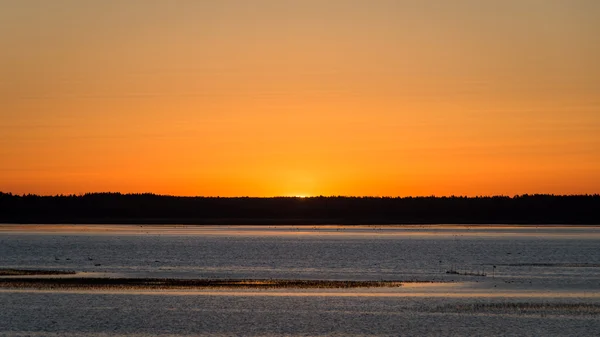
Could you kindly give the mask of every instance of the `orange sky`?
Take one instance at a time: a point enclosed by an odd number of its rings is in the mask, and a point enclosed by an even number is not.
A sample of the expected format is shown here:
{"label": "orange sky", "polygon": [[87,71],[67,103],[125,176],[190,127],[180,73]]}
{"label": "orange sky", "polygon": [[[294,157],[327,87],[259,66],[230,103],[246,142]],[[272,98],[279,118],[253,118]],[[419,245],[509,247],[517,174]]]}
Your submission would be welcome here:
{"label": "orange sky", "polygon": [[393,0],[221,0],[217,1],[75,0],[0,0],[0,192],[51,194],[101,191],[146,192],[181,195],[260,196],[287,195],[463,195],[544,193],[567,194],[600,193],[600,0],[411,1]]}

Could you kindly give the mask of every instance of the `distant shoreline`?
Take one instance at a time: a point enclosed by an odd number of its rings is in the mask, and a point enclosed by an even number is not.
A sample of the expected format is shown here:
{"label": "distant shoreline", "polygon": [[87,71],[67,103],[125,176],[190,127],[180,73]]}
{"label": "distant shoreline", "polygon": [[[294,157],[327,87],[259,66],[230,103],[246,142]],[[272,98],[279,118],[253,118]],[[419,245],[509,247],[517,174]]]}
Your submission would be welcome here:
{"label": "distant shoreline", "polygon": [[435,225],[443,224],[472,225],[596,225],[600,224],[600,195],[574,195],[568,196],[540,195],[469,197],[404,197],[400,198],[382,197],[290,197],[256,198],[181,197],[143,194],[98,193],[81,195],[59,196],[14,195],[0,192],[0,223],[29,224],[139,224],[226,225]]}

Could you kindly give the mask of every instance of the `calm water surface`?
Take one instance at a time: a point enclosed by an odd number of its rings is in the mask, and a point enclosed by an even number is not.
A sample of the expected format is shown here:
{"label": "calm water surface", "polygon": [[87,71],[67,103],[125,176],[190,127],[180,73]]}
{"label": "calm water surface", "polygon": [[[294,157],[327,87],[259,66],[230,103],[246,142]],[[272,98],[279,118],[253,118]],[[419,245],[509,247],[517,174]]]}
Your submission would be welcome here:
{"label": "calm water surface", "polygon": [[[81,276],[209,278],[257,278],[455,281],[451,284],[411,286],[396,289],[308,290],[256,291],[132,292],[0,290],[0,335],[170,335],[466,335],[598,335],[600,323],[600,227],[466,227],[446,226],[424,227],[274,227],[105,226],[11,226],[0,226],[0,268],[37,268],[79,271]],[[471,273],[486,273],[486,277],[445,274],[450,269]]]}

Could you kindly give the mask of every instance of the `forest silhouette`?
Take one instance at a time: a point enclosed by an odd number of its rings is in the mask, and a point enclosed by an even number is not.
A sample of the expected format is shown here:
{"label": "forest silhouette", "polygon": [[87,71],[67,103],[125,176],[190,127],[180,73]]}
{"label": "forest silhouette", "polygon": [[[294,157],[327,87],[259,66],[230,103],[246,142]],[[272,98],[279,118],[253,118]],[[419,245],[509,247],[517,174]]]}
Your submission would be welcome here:
{"label": "forest silhouette", "polygon": [[360,224],[600,224],[600,195],[571,195],[567,196],[547,195],[492,196],[474,197],[370,197],[322,196],[302,198],[296,197],[184,197],[147,194],[91,193],[80,195],[59,195],[55,196],[17,195],[0,192],[0,223],[77,224],[281,224],[341,224],[345,225]]}

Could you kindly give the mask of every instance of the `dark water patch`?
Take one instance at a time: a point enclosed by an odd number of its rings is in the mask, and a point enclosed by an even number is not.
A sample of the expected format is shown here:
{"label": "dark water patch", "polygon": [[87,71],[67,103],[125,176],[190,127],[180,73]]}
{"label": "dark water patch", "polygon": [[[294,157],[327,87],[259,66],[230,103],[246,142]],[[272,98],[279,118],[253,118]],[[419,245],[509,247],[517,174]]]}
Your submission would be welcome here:
{"label": "dark water patch", "polygon": [[46,275],[73,275],[77,273],[75,271],[55,270],[42,270],[20,269],[0,269],[0,276],[23,276]]}
{"label": "dark water patch", "polygon": [[201,289],[206,288],[210,289],[221,288],[266,289],[292,288],[301,289],[321,289],[344,288],[368,288],[399,287],[403,283],[398,281],[346,281],[312,280],[242,279],[168,279],[146,278],[12,278],[8,279],[0,279],[0,288],[23,288],[46,289],[169,289]]}

